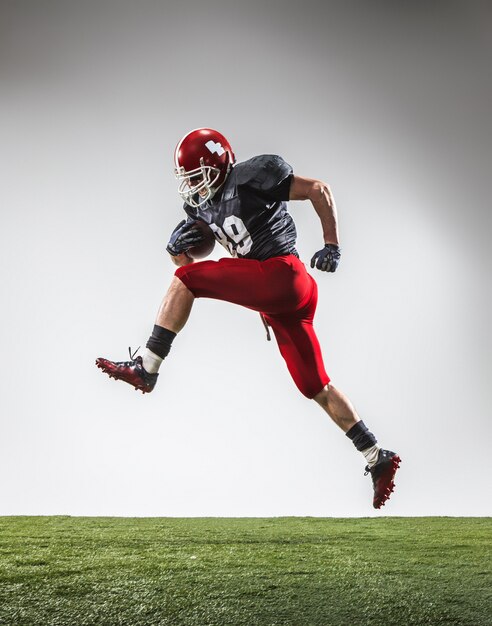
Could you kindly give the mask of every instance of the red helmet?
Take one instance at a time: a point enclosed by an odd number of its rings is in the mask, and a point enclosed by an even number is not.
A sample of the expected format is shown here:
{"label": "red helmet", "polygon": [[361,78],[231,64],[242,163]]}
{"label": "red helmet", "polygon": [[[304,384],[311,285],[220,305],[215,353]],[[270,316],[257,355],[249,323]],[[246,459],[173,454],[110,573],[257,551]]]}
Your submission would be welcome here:
{"label": "red helmet", "polygon": [[215,130],[207,128],[198,128],[185,135],[176,146],[174,157],[175,167],[175,175],[179,183],[178,192],[186,203],[196,208],[203,204],[217,192],[223,184],[235,161],[235,157],[229,142],[222,134]]}

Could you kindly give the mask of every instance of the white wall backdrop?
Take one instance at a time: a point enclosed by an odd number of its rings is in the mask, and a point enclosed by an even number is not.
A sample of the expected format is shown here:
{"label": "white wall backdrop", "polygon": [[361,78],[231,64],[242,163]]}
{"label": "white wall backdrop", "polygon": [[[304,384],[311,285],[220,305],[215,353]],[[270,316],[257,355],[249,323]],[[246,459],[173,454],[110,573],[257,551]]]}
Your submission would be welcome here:
{"label": "white wall backdrop", "polygon": [[[0,4],[0,233],[1,277],[0,514],[143,515],[178,516],[373,516],[370,477],[363,478],[363,459],[318,406],[302,397],[291,382],[274,342],[267,343],[257,314],[221,302],[197,300],[188,326],[177,338],[153,394],[144,396],[104,376],[93,364],[97,355],[124,361],[128,346],[144,345],[174,269],[165,252],[168,235],[182,215],[171,164],[174,145],[186,131],[199,126],[214,126],[230,138],[239,161],[264,152],[281,154],[301,174],[329,181],[338,204],[343,260],[334,276],[313,271],[320,289],[317,327],[330,377],[349,396],[382,445],[398,451],[403,459],[395,493],[384,515],[490,515],[491,363],[490,318],[490,82],[491,44],[486,29],[492,12],[487,2],[264,2],[232,3],[212,0],[181,2],[30,2]],[[319,221],[309,203],[290,203],[299,234],[298,249],[306,264],[322,243]]]}

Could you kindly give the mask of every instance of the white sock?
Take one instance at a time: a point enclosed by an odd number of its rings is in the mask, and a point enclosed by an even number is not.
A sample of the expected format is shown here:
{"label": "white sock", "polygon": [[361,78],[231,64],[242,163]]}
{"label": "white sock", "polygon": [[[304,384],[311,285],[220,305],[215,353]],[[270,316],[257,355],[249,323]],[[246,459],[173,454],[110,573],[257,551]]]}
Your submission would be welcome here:
{"label": "white sock", "polygon": [[372,467],[377,461],[379,453],[380,447],[377,443],[369,448],[365,449],[361,451],[365,458],[369,467]]}
{"label": "white sock", "polygon": [[142,362],[143,366],[147,373],[153,374],[158,372],[160,366],[163,360],[163,359],[151,351],[147,347],[142,356]]}

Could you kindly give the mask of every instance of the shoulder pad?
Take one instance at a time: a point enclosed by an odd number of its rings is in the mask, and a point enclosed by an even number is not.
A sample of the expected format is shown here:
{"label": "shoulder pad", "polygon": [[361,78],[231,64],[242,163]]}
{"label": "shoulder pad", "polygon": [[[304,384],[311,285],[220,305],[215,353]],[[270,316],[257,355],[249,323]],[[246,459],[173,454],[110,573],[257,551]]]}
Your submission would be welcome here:
{"label": "shoulder pad", "polygon": [[236,165],[233,170],[235,174],[237,185],[247,185],[257,190],[266,192],[276,187],[289,176],[293,174],[293,170],[291,166],[283,160],[283,158],[277,155],[259,155]]}

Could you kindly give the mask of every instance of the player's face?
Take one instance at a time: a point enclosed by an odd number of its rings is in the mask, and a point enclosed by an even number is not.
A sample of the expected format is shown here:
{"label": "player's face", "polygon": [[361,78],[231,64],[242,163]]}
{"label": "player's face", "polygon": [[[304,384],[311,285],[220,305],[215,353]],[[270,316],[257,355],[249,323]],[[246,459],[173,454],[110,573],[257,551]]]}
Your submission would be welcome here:
{"label": "player's face", "polygon": [[[188,183],[188,186],[192,189],[202,184],[203,180],[203,176],[198,176],[190,179]],[[204,197],[206,196],[208,192],[206,187],[202,187],[198,192],[200,197]]]}

